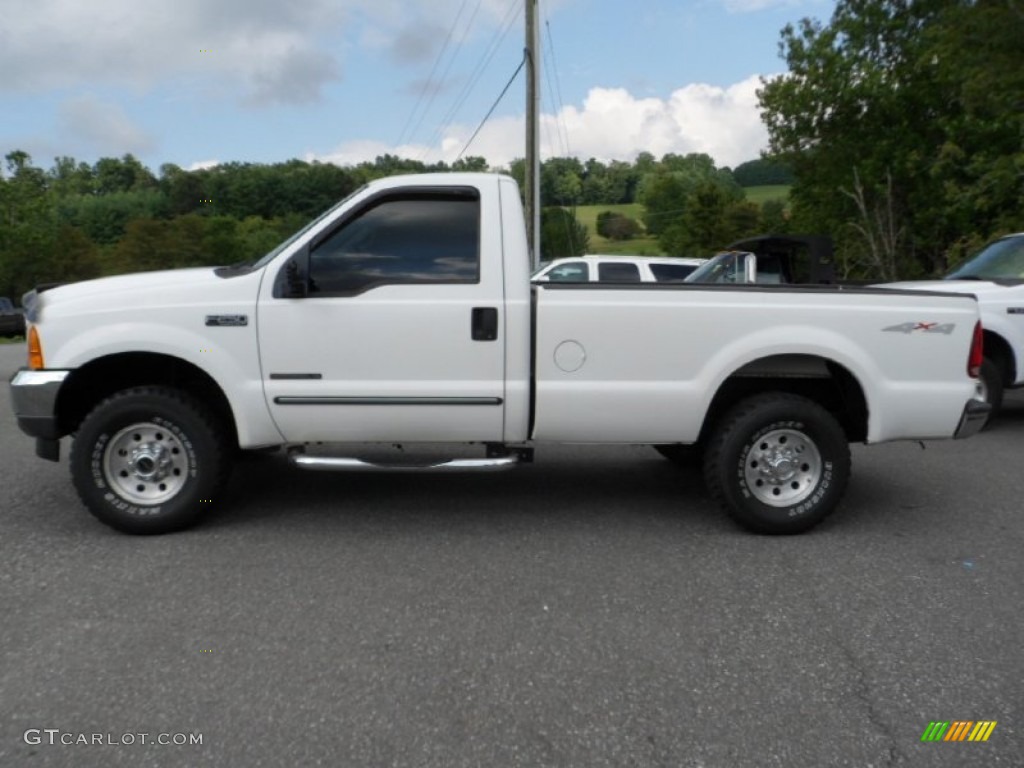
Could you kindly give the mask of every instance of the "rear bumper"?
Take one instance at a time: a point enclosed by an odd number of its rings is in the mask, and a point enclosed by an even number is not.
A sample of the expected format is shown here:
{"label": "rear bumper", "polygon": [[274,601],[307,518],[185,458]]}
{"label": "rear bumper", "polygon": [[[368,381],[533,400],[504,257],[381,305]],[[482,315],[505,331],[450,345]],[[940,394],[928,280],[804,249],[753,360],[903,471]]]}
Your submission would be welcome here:
{"label": "rear bumper", "polygon": [[20,369],[11,379],[10,388],[13,409],[19,428],[30,437],[55,440],[61,436],[57,420],[56,405],[59,390],[70,371]]}
{"label": "rear bumper", "polygon": [[990,404],[980,400],[972,399],[965,406],[960,422],[954,435],[957,440],[969,437],[980,431],[987,421],[991,410]]}

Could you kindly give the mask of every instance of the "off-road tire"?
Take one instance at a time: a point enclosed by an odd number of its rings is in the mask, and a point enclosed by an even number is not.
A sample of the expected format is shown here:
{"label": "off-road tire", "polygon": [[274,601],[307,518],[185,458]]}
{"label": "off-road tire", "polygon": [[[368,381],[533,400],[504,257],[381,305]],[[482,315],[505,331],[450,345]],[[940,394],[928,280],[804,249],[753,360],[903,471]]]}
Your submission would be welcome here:
{"label": "off-road tire", "polygon": [[69,463],[73,482],[83,503],[97,519],[120,531],[133,534],[159,534],[180,530],[193,524],[216,503],[230,469],[228,445],[221,423],[191,395],[173,388],[149,386],[126,389],[103,400],[82,420],[72,445]]}
{"label": "off-road tire", "polygon": [[980,378],[984,388],[984,399],[992,408],[989,415],[989,419],[993,418],[1001,408],[1004,396],[1004,380],[1002,368],[996,361],[988,357],[984,357],[980,371]]}
{"label": "off-road tire", "polygon": [[849,448],[844,432],[835,417],[815,402],[803,397],[778,392],[758,395],[742,401],[727,412],[714,429],[704,457],[704,473],[707,486],[713,498],[740,525],[754,532],[777,535],[802,533],[815,526],[836,508],[847,486],[851,464]]}

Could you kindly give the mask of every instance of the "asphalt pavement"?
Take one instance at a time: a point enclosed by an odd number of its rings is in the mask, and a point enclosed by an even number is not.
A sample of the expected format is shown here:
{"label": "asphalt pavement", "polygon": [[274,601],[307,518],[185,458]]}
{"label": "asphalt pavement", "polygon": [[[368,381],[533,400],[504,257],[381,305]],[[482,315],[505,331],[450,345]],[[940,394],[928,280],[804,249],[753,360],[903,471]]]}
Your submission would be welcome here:
{"label": "asphalt pavement", "polygon": [[[65,465],[39,460],[11,417],[6,382],[22,360],[23,346],[0,346],[0,719],[0,766],[665,766],[697,768],[864,766],[1024,766],[1024,523],[1022,519],[1024,394],[1010,394],[1004,417],[969,441],[854,447],[854,476],[840,511],[808,535],[778,539],[744,533],[713,507],[696,472],[677,469],[648,448],[538,448],[536,464],[507,474],[478,476],[309,475],[271,455],[237,465],[224,501],[199,528],[166,537],[130,538],[98,524],[78,502]],[[988,742],[923,742],[921,737],[932,721],[997,721]]]}

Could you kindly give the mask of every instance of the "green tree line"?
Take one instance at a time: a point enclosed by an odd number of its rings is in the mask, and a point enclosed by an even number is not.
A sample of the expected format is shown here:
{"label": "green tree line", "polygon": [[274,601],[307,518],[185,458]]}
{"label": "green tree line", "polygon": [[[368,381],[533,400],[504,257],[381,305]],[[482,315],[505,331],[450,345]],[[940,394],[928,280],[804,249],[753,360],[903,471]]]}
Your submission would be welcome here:
{"label": "green tree line", "polygon": [[[273,164],[225,163],[208,169],[188,170],[164,163],[156,174],[129,153],[119,158],[102,158],[92,165],[65,156],[56,158],[49,169],[38,167],[24,151],[8,152],[0,182],[0,294],[16,298],[36,284],[66,282],[131,271],[232,263],[264,254],[314,216],[371,179],[402,173],[490,170],[485,158],[469,157],[452,165],[424,163],[388,155],[351,167],[297,160]],[[654,231],[669,231],[678,242],[665,240],[666,251],[690,248],[694,243],[680,236],[678,224],[700,180],[722,187],[721,201],[736,202],[743,197],[730,169],[717,169],[708,155],[666,156],[660,160],[645,152],[633,163],[551,158],[542,165],[542,198],[548,209],[542,227],[545,258],[581,253],[588,249],[588,234],[571,213],[575,205],[645,202],[649,207],[646,225]],[[511,164],[510,173],[522,179],[524,164],[522,159]]]}

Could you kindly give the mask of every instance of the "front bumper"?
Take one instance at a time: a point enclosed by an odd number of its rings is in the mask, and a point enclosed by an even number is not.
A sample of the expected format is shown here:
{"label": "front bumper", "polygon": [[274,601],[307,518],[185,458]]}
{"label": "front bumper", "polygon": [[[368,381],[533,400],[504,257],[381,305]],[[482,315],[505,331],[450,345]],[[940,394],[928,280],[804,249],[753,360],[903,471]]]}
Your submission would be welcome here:
{"label": "front bumper", "polygon": [[11,378],[10,387],[13,409],[19,428],[29,436],[46,440],[55,440],[61,438],[56,410],[56,405],[59,389],[71,371],[21,369]]}
{"label": "front bumper", "polygon": [[962,439],[974,435],[982,429],[986,423],[992,409],[989,403],[976,399],[971,399],[965,406],[960,422],[954,435],[955,439]]}

